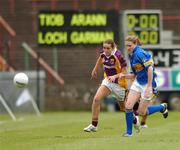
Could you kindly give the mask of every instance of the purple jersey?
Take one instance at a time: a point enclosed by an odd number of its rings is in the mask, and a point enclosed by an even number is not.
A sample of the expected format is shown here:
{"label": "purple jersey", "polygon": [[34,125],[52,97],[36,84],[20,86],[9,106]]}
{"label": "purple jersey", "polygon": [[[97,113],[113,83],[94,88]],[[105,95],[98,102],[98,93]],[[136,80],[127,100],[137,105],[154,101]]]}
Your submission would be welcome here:
{"label": "purple jersey", "polygon": [[[115,75],[116,74],[120,74],[118,73],[122,72],[122,68],[126,67],[127,66],[126,62],[121,53],[119,50],[115,49],[110,56],[106,56],[105,53],[101,53],[101,58],[103,66],[104,76],[105,78],[109,76]],[[119,83],[120,80],[120,82],[124,79],[117,79],[116,78],[115,83]],[[123,86],[121,83],[121,87],[122,85],[124,88],[125,84],[124,82]]]}

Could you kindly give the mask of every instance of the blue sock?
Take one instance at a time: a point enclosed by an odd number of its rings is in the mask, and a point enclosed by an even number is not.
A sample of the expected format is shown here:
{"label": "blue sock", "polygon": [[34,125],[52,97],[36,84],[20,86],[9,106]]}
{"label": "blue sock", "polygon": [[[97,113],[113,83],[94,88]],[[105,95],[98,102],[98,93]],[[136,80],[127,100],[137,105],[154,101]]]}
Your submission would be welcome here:
{"label": "blue sock", "polygon": [[164,110],[164,106],[162,105],[151,105],[153,106],[148,106],[147,111],[147,115],[150,115],[157,112],[162,112]]}
{"label": "blue sock", "polygon": [[126,124],[127,132],[125,133],[132,134],[132,130],[133,120],[133,110],[126,110],[126,114],[125,112],[126,118]]}

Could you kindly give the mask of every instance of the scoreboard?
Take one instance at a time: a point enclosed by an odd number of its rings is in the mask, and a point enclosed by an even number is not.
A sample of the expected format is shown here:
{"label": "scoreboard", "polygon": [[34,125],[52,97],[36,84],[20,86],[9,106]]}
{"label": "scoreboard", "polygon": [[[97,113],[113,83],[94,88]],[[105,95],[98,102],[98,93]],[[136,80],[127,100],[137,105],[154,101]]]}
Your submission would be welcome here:
{"label": "scoreboard", "polygon": [[124,38],[128,35],[136,35],[139,37],[143,44],[143,46],[151,47],[156,46],[156,47],[161,44],[161,32],[162,28],[161,11],[159,10],[127,10],[123,12],[123,16],[122,21],[123,19],[123,24]]}
{"label": "scoreboard", "polygon": [[180,47],[178,48],[157,48],[147,49],[147,51],[149,51],[153,58],[155,67],[170,68],[179,68],[180,66]]}
{"label": "scoreboard", "polygon": [[119,16],[118,12],[114,11],[40,11],[37,16],[38,20],[38,25],[37,42],[39,46],[65,46],[88,45],[94,45],[101,44],[104,40],[108,39],[112,39],[118,42],[119,40]]}

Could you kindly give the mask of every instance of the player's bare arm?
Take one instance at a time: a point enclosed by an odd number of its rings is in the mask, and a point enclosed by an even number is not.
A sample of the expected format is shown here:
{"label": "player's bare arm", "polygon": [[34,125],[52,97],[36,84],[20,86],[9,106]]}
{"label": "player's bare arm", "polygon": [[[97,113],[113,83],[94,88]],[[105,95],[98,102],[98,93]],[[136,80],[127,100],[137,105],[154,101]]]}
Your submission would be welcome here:
{"label": "player's bare arm", "polygon": [[124,78],[131,79],[135,78],[135,75],[132,73],[120,73],[119,76],[119,78]]}
{"label": "player's bare arm", "polygon": [[97,60],[95,65],[92,71],[91,75],[91,79],[97,79],[97,71],[98,69],[101,65],[101,55]]}
{"label": "player's bare arm", "polygon": [[145,97],[147,97],[147,98],[151,96],[152,92],[152,87],[153,73],[153,68],[151,65],[148,69],[148,80],[147,87],[145,91]]}

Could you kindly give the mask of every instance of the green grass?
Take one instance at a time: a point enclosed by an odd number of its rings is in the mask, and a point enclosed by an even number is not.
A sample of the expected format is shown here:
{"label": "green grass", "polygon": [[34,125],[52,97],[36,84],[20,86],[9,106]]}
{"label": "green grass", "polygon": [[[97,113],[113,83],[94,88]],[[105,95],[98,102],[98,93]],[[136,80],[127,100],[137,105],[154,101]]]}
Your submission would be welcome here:
{"label": "green grass", "polygon": [[9,116],[4,115],[0,115],[0,150],[117,150],[175,150],[180,150],[180,112],[170,112],[168,119],[163,119],[160,113],[150,116],[148,119],[148,129],[144,129],[138,134],[134,132],[133,137],[129,138],[121,137],[125,129],[125,122],[123,113],[113,113],[101,112],[100,116],[99,127],[98,132],[94,133],[87,133],[83,132],[83,128],[89,124],[91,119],[91,112],[58,112],[56,113],[46,113],[39,117],[32,115],[26,115],[23,120],[11,121]]}

